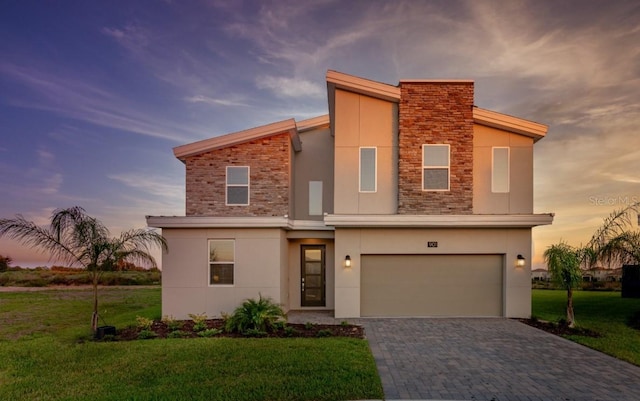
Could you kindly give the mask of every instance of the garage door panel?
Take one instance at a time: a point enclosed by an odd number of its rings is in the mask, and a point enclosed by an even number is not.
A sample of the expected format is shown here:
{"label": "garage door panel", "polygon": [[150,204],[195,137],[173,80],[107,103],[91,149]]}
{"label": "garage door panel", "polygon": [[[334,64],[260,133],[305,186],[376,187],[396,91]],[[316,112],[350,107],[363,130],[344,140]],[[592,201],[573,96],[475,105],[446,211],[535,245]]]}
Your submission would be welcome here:
{"label": "garage door panel", "polygon": [[361,316],[503,316],[503,255],[362,255],[361,288]]}

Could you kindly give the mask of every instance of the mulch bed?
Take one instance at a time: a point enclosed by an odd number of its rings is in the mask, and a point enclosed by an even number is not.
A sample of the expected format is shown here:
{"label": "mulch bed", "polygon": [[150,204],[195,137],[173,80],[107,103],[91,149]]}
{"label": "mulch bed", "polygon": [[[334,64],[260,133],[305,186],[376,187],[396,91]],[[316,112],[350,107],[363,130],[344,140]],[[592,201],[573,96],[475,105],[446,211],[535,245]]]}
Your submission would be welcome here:
{"label": "mulch bed", "polygon": [[[303,337],[307,338],[324,337],[346,337],[364,339],[364,327],[355,325],[337,325],[315,324],[286,324],[287,329],[279,329],[271,331],[259,337],[282,338]],[[210,319],[206,321],[207,329],[220,329],[222,332],[211,337],[222,337],[242,338],[249,337],[238,333],[229,333],[224,331],[224,321],[221,319]],[[151,327],[151,331],[157,336],[154,338],[169,338],[175,336],[175,330],[171,330],[164,322],[158,321],[154,321]],[[140,338],[141,329],[137,327],[128,327],[118,331],[115,340],[123,341],[136,340]],[[179,336],[181,338],[197,338],[202,336],[193,329],[194,322],[190,320],[181,321],[181,326]]]}
{"label": "mulch bed", "polygon": [[568,336],[575,335],[579,336],[592,337],[596,338],[601,337],[601,334],[595,331],[588,329],[580,327],[569,327],[565,324],[561,324],[533,319],[518,319],[523,323],[558,336]]}

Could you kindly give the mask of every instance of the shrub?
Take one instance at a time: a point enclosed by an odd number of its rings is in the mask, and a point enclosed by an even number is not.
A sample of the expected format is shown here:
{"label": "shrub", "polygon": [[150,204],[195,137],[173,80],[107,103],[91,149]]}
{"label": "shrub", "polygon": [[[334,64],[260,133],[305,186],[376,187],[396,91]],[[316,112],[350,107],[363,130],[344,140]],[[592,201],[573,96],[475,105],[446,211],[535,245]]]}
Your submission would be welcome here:
{"label": "shrub", "polygon": [[304,327],[305,327],[306,330],[310,330],[313,329],[314,324],[310,322],[306,322]]}
{"label": "shrub", "polygon": [[298,334],[298,331],[294,328],[290,326],[285,326],[284,331],[285,335],[288,337],[292,337],[297,334]]}
{"label": "shrub", "polygon": [[213,328],[211,329],[207,329],[199,332],[198,335],[201,337],[212,337],[222,333],[222,330],[221,329]]}
{"label": "shrub", "polygon": [[333,335],[332,331],[329,329],[321,329],[316,333],[316,337],[329,337]]}
{"label": "shrub", "polygon": [[176,330],[171,332],[167,335],[167,338],[182,338],[189,337],[190,335],[190,333],[185,331],[180,330]]}
{"label": "shrub", "polygon": [[154,331],[153,331],[149,329],[142,329],[138,334],[138,339],[152,339],[158,336],[157,335]]}
{"label": "shrub", "polygon": [[161,321],[166,324],[169,330],[173,332],[174,331],[181,330],[183,327],[183,322],[176,320],[173,316],[169,315],[164,315]]}
{"label": "shrub", "polygon": [[136,317],[137,326],[139,329],[146,330],[150,330],[153,324],[153,320],[145,317],[139,316]]}
{"label": "shrub", "polygon": [[194,323],[193,328],[194,331],[199,332],[204,330],[208,327],[206,321],[208,316],[204,313],[200,314],[189,314],[188,316],[192,319]]}
{"label": "shrub", "polygon": [[274,329],[276,322],[285,320],[285,316],[281,307],[273,302],[270,298],[263,298],[261,294],[258,300],[252,299],[248,299],[242,303],[226,321],[225,327],[227,331],[245,334],[251,331],[252,333],[267,332]]}

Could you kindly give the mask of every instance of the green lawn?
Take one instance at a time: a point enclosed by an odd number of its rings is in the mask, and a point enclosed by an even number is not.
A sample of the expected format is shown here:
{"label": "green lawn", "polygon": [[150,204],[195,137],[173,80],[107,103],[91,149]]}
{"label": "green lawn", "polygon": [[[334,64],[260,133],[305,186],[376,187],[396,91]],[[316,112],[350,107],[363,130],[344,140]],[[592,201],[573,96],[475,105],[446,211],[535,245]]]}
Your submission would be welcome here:
{"label": "green lawn", "polygon": [[[0,293],[0,399],[64,400],[153,400],[166,399],[217,400],[337,400],[383,398],[382,389],[373,358],[365,340],[340,338],[302,339],[241,339],[217,338],[150,340],[127,342],[88,342],[91,311],[90,290],[65,290],[24,293]],[[160,289],[102,289],[100,312],[108,324],[120,327],[134,323],[137,315],[153,318],[160,317]]]}
{"label": "green lawn", "polygon": [[[629,317],[640,310],[640,299],[621,298],[620,292],[607,292],[575,291],[574,296],[574,308],[576,321],[579,326],[599,332],[603,336],[596,338],[577,336],[568,336],[569,339],[640,366],[640,331],[631,328],[626,324]],[[557,321],[566,315],[566,291],[554,290],[533,290],[532,307],[533,316],[543,320]]]}

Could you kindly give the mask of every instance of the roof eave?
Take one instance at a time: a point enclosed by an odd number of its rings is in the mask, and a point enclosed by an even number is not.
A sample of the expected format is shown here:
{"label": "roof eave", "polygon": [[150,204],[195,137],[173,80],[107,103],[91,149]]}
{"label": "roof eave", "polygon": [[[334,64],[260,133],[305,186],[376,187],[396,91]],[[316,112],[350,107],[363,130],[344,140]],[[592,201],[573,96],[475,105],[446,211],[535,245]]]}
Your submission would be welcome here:
{"label": "roof eave", "polygon": [[400,101],[400,87],[366,79],[359,77],[331,70],[328,70],[326,75],[327,85],[335,88],[342,89],[353,92],[397,103]]}
{"label": "roof eave", "polygon": [[207,139],[176,147],[173,150],[175,157],[184,162],[187,157],[222,148],[244,143],[278,134],[288,132],[291,137],[292,143],[295,151],[301,150],[295,119],[291,118],[277,122],[233,133]]}
{"label": "roof eave", "polygon": [[324,219],[326,225],[337,227],[372,228],[399,228],[403,227],[424,228],[531,228],[537,226],[552,224],[554,215],[550,213],[545,214],[501,215],[345,215],[327,214]]}
{"label": "roof eave", "polygon": [[548,126],[528,120],[523,119],[485,109],[474,107],[473,110],[473,114],[474,122],[478,124],[500,129],[526,136],[533,138],[535,142],[545,137],[548,130]]}

